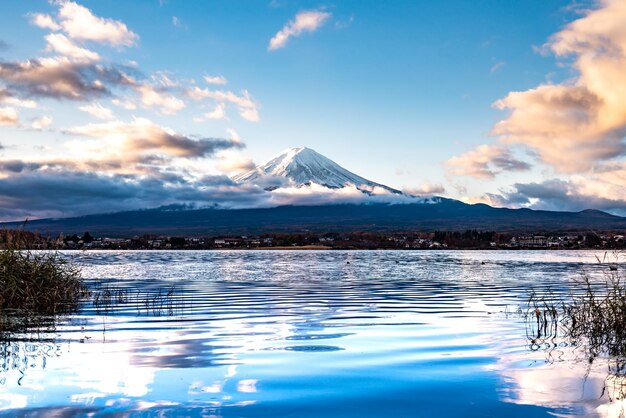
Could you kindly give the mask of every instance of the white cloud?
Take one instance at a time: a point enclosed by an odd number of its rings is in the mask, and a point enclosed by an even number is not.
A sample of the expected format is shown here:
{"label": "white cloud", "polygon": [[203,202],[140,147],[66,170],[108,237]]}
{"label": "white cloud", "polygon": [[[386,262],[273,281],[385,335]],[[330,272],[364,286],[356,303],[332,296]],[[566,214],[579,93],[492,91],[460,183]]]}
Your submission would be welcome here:
{"label": "white cloud", "polygon": [[184,102],[176,97],[166,92],[157,91],[154,87],[147,85],[140,85],[135,88],[140,95],[140,100],[143,105],[147,107],[156,107],[160,109],[163,114],[173,114],[185,108],[186,106]]}
{"label": "white cloud", "polygon": [[132,101],[128,100],[112,99],[111,102],[114,105],[123,108],[127,110],[135,110],[137,107]]}
{"label": "white cloud", "polygon": [[129,46],[134,44],[138,39],[138,35],[128,29],[126,25],[120,21],[98,17],[93,14],[88,8],[71,1],[59,1],[60,8],[58,14],[59,24],[63,30],[72,39],[104,43],[116,46]]}
{"label": "white cloud", "polygon": [[37,130],[42,130],[50,126],[53,122],[53,118],[49,116],[41,116],[43,117],[37,119],[32,122],[31,127],[32,129]]}
{"label": "white cloud", "polygon": [[320,11],[305,11],[297,14],[294,20],[292,20],[287,24],[270,40],[268,48],[271,51],[285,47],[288,41],[292,37],[296,37],[306,32],[313,32],[320,28],[331,16],[331,13]]}
{"label": "white cloud", "polygon": [[53,33],[54,34],[49,34],[45,37],[47,44],[47,49],[50,51],[54,51],[64,56],[80,60],[95,61],[100,60],[100,56],[95,52],[78,46],[63,34]]}
{"label": "white cloud", "polygon": [[212,76],[206,75],[203,77],[206,83],[210,84],[223,85],[227,84],[227,79],[224,77],[220,75],[216,76]]}
{"label": "white cloud", "polygon": [[215,120],[220,119],[224,119],[225,117],[225,109],[223,104],[218,104],[213,110],[204,114],[203,117],[207,119],[211,119]]}
{"label": "white cloud", "polygon": [[112,110],[103,106],[99,103],[92,103],[87,105],[79,107],[80,110],[100,119],[112,119],[114,116]]}
{"label": "white cloud", "polygon": [[259,117],[257,105],[250,96],[247,90],[243,90],[241,97],[230,91],[202,89],[198,87],[193,88],[188,90],[187,93],[193,100],[212,99],[219,103],[230,103],[237,106],[241,117],[249,121],[255,122],[259,122]]}
{"label": "white cloud", "polygon": [[37,102],[33,100],[25,99],[21,99],[16,97],[10,96],[5,97],[0,97],[0,102],[8,105],[26,108],[33,109],[37,107]]}
{"label": "white cloud", "polygon": [[236,130],[232,128],[227,128],[226,131],[231,139],[237,142],[241,142],[241,138],[239,134]]}
{"label": "white cloud", "polygon": [[29,15],[32,24],[39,27],[43,29],[49,29],[53,31],[57,31],[61,29],[60,25],[58,25],[50,15],[38,13],[34,13]]}
{"label": "white cloud", "polygon": [[164,71],[158,71],[153,74],[151,78],[157,83],[164,87],[172,88],[179,86],[179,82],[175,80],[171,73]]}
{"label": "white cloud", "polygon": [[[217,163],[216,165],[219,170],[225,173],[236,174],[248,171],[254,169],[255,165],[251,158],[244,156],[240,152],[232,150],[224,150],[217,153]],[[233,141],[240,142],[238,139],[232,138]]]}
{"label": "white cloud", "polygon": [[428,182],[424,182],[418,187],[407,187],[403,189],[403,193],[404,192],[411,195],[416,195],[420,196],[424,195],[428,196],[429,195],[444,194],[445,190],[444,186],[440,184],[435,184]]}

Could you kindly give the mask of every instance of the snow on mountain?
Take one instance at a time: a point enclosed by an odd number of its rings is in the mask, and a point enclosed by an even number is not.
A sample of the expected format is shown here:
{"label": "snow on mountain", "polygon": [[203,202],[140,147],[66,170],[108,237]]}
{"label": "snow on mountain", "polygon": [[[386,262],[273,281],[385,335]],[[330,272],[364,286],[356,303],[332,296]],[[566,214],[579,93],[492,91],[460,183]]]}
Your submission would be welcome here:
{"label": "snow on mountain", "polygon": [[273,190],[283,186],[300,187],[309,186],[316,184],[332,189],[340,189],[346,187],[354,187],[367,194],[374,193],[376,188],[380,188],[392,193],[402,195],[400,191],[378,183],[368,180],[345,169],[333,161],[309,148],[301,147],[286,150],[266,163],[244,173],[234,176],[233,180],[238,183],[252,182],[265,185],[267,190]]}

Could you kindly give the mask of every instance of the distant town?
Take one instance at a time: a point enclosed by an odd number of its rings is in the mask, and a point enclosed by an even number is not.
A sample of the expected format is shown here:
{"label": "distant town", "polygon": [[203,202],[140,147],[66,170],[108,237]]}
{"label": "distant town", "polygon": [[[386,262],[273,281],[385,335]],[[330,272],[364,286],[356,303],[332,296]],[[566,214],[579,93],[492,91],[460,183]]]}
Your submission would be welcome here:
{"label": "distant town", "polygon": [[32,249],[89,250],[203,250],[236,249],[420,249],[606,249],[626,249],[626,234],[614,233],[599,234],[594,232],[559,234],[539,234],[517,235],[497,232],[470,230],[459,232],[440,231],[429,233],[334,233],[318,234],[308,233],[286,234],[266,234],[258,236],[235,236],[193,237],[151,235],[135,236],[131,238],[113,238],[92,236],[89,232],[51,237],[39,233],[20,230],[0,230],[0,246],[12,245]]}

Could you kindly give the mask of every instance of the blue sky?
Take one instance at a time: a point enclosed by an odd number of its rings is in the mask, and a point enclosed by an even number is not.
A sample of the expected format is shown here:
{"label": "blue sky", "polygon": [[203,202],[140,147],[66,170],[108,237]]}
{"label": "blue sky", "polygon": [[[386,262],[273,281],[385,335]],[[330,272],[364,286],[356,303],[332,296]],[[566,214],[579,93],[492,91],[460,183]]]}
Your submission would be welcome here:
{"label": "blue sky", "polygon": [[[586,78],[583,58],[605,48],[587,41],[587,50],[567,43],[567,38],[602,36],[622,47],[619,25],[626,22],[618,1],[585,2],[557,1],[344,1],[333,3],[313,1],[119,1],[0,2],[0,39],[5,46],[0,51],[0,92],[5,88],[5,103],[0,105],[8,119],[0,128],[1,157],[6,161],[40,164],[31,172],[6,170],[0,183],[0,204],[16,182],[23,186],[43,175],[96,175],[98,181],[153,181],[165,172],[196,176],[190,187],[198,189],[202,175],[214,179],[266,160],[286,148],[307,145],[366,178],[409,191],[431,190],[450,197],[502,206],[578,210],[589,204],[618,213],[623,210],[622,197],[593,192],[621,188],[621,139],[605,139],[609,129],[603,126],[581,139],[603,148],[608,140],[613,149],[587,157],[591,164],[574,168],[557,159],[554,149],[541,146],[545,128],[521,134],[517,122],[508,117],[516,110],[526,118],[538,104],[530,95],[537,86],[549,86],[551,97],[563,86],[567,96],[584,81],[592,97],[604,98]],[[198,155],[186,150],[168,148],[162,167],[96,168],[88,163],[93,155],[111,152],[116,140],[110,139],[124,129],[164,130],[191,139],[221,138],[234,141]],[[70,98],[34,89],[30,75],[15,76],[11,65],[42,59],[66,60],[64,65],[105,66],[132,77],[132,85],[115,82],[106,86],[107,94],[84,92]],[[23,202],[4,212],[4,217],[71,213],[59,202],[52,211],[41,210],[40,203]],[[270,40],[307,12],[314,21],[307,30],[290,35],[278,48],[269,49]],[[82,34],[70,25],[78,25],[87,12],[103,33]],[[133,146],[118,150],[114,166],[139,164],[120,157],[131,149],[144,159],[145,152]],[[494,109],[494,103],[513,92],[530,92],[518,100]],[[120,208],[157,204],[156,196],[144,202],[132,198]],[[585,29],[607,21],[606,33],[601,34]],[[59,161],[63,157],[85,160],[83,166]],[[222,77],[226,84],[207,83],[202,77]],[[601,184],[581,184],[590,172]],[[51,24],[36,23],[37,14],[49,16]],[[493,127],[504,119],[505,130],[496,135]],[[612,134],[621,127],[621,120],[610,125]],[[230,98],[216,98],[215,92],[231,93]],[[560,132],[563,141],[570,141],[571,132]],[[81,51],[61,49],[61,41]],[[195,98],[190,90],[194,88],[206,90]],[[20,104],[17,100],[36,102],[36,107]],[[129,110],[118,104],[122,101],[133,102]],[[560,42],[553,41],[558,34],[566,34]],[[553,106],[543,112],[562,112]],[[98,116],[94,107],[105,108]],[[56,42],[44,38],[54,34]]]}

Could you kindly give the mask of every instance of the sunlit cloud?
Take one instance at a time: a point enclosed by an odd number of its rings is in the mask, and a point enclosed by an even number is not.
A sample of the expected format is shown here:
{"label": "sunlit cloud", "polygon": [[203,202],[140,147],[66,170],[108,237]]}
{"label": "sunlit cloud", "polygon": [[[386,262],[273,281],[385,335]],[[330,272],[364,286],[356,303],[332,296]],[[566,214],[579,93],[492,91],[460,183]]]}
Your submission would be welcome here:
{"label": "sunlit cloud", "polygon": [[502,146],[496,145],[480,145],[474,149],[461,155],[450,158],[447,162],[447,168],[449,172],[455,175],[459,175],[485,179],[494,178],[499,172],[518,171],[525,171],[531,169],[529,164],[514,157],[508,149]]}
{"label": "sunlit cloud", "polygon": [[278,33],[276,33],[269,43],[268,50],[273,51],[285,47],[290,38],[297,37],[307,32],[312,33],[319,29],[331,17],[331,13],[322,11],[317,11],[306,11],[298,13],[293,20],[289,21]]}
{"label": "sunlit cloud", "polygon": [[53,118],[49,116],[43,116],[39,118],[34,120],[31,124],[31,128],[35,130],[42,130],[49,127],[53,122]]}
{"label": "sunlit cloud", "polygon": [[149,85],[143,84],[145,85],[138,85],[135,89],[140,95],[140,100],[143,105],[150,108],[155,107],[161,110],[162,113],[167,114],[174,114],[186,107],[185,102],[166,91],[160,91]]}
{"label": "sunlit cloud", "polygon": [[0,125],[17,125],[19,122],[18,113],[14,108],[6,107],[0,107]]}
{"label": "sunlit cloud", "polygon": [[138,35],[128,29],[123,22],[111,19],[103,18],[94,15],[88,8],[71,1],[59,1],[58,22],[62,29],[72,39],[110,44],[114,46],[129,46],[134,44],[139,39]]}
{"label": "sunlit cloud", "polygon": [[103,106],[99,103],[91,103],[91,104],[80,106],[78,109],[100,119],[110,119],[114,118],[112,110]]}
{"label": "sunlit cloud", "polygon": [[[69,129],[68,133],[90,137],[109,141],[109,145],[115,145],[115,148],[106,147],[117,154],[126,161],[142,161],[146,153],[156,153],[169,156],[191,158],[207,157],[222,149],[243,147],[241,143],[229,139],[213,138],[194,138],[180,134],[170,129],[164,128],[145,118],[137,118],[130,122],[115,121],[89,124]],[[91,149],[97,154],[106,152],[100,140],[93,144],[84,143],[73,145],[86,151]],[[92,149],[92,145],[96,148]]]}
{"label": "sunlit cloud", "polygon": [[23,99],[18,98],[10,95],[6,90],[0,90],[0,103],[7,105],[26,108],[33,109],[37,107],[37,102],[33,100]]}
{"label": "sunlit cloud", "polygon": [[573,57],[572,67],[578,73],[574,79],[560,84],[544,84],[530,90],[511,93],[494,104],[496,108],[510,111],[509,116],[494,126],[493,133],[505,142],[522,144],[536,151],[543,162],[564,173],[584,172],[592,168],[595,163],[624,155],[626,149],[622,141],[626,133],[626,87],[626,38],[626,4],[619,0],[602,0],[598,9],[589,11],[582,17],[569,24],[566,28],[553,36],[543,48],[561,57]]}
{"label": "sunlit cloud", "polygon": [[224,104],[228,103],[237,106],[240,116],[244,119],[253,122],[258,122],[259,120],[258,106],[252,99],[248,91],[244,90],[240,96],[231,91],[219,90],[211,90],[207,88],[199,88],[197,86],[187,90],[187,95],[195,100],[211,99],[220,104]]}
{"label": "sunlit cloud", "polygon": [[45,38],[48,44],[47,49],[68,57],[80,60],[95,61],[100,60],[100,56],[95,52],[89,50],[78,46],[63,34],[54,33],[46,36]]}
{"label": "sunlit cloud", "polygon": [[255,165],[252,159],[241,154],[240,152],[232,150],[225,150],[217,153],[217,168],[222,172],[229,174],[235,174],[248,171],[254,169]]}
{"label": "sunlit cloud", "polygon": [[210,111],[205,113],[201,116],[194,119],[194,121],[198,122],[202,122],[208,120],[214,120],[225,119],[226,116],[225,111],[225,106],[222,104],[218,104],[214,109]]}
{"label": "sunlit cloud", "polygon": [[33,13],[29,15],[31,23],[36,26],[43,29],[48,29],[53,31],[57,31],[61,29],[61,26],[55,22],[52,16],[46,14],[38,13]]}
{"label": "sunlit cloud", "polygon": [[126,110],[134,110],[137,108],[136,104],[129,100],[112,99],[111,102],[114,105],[122,108]]}

